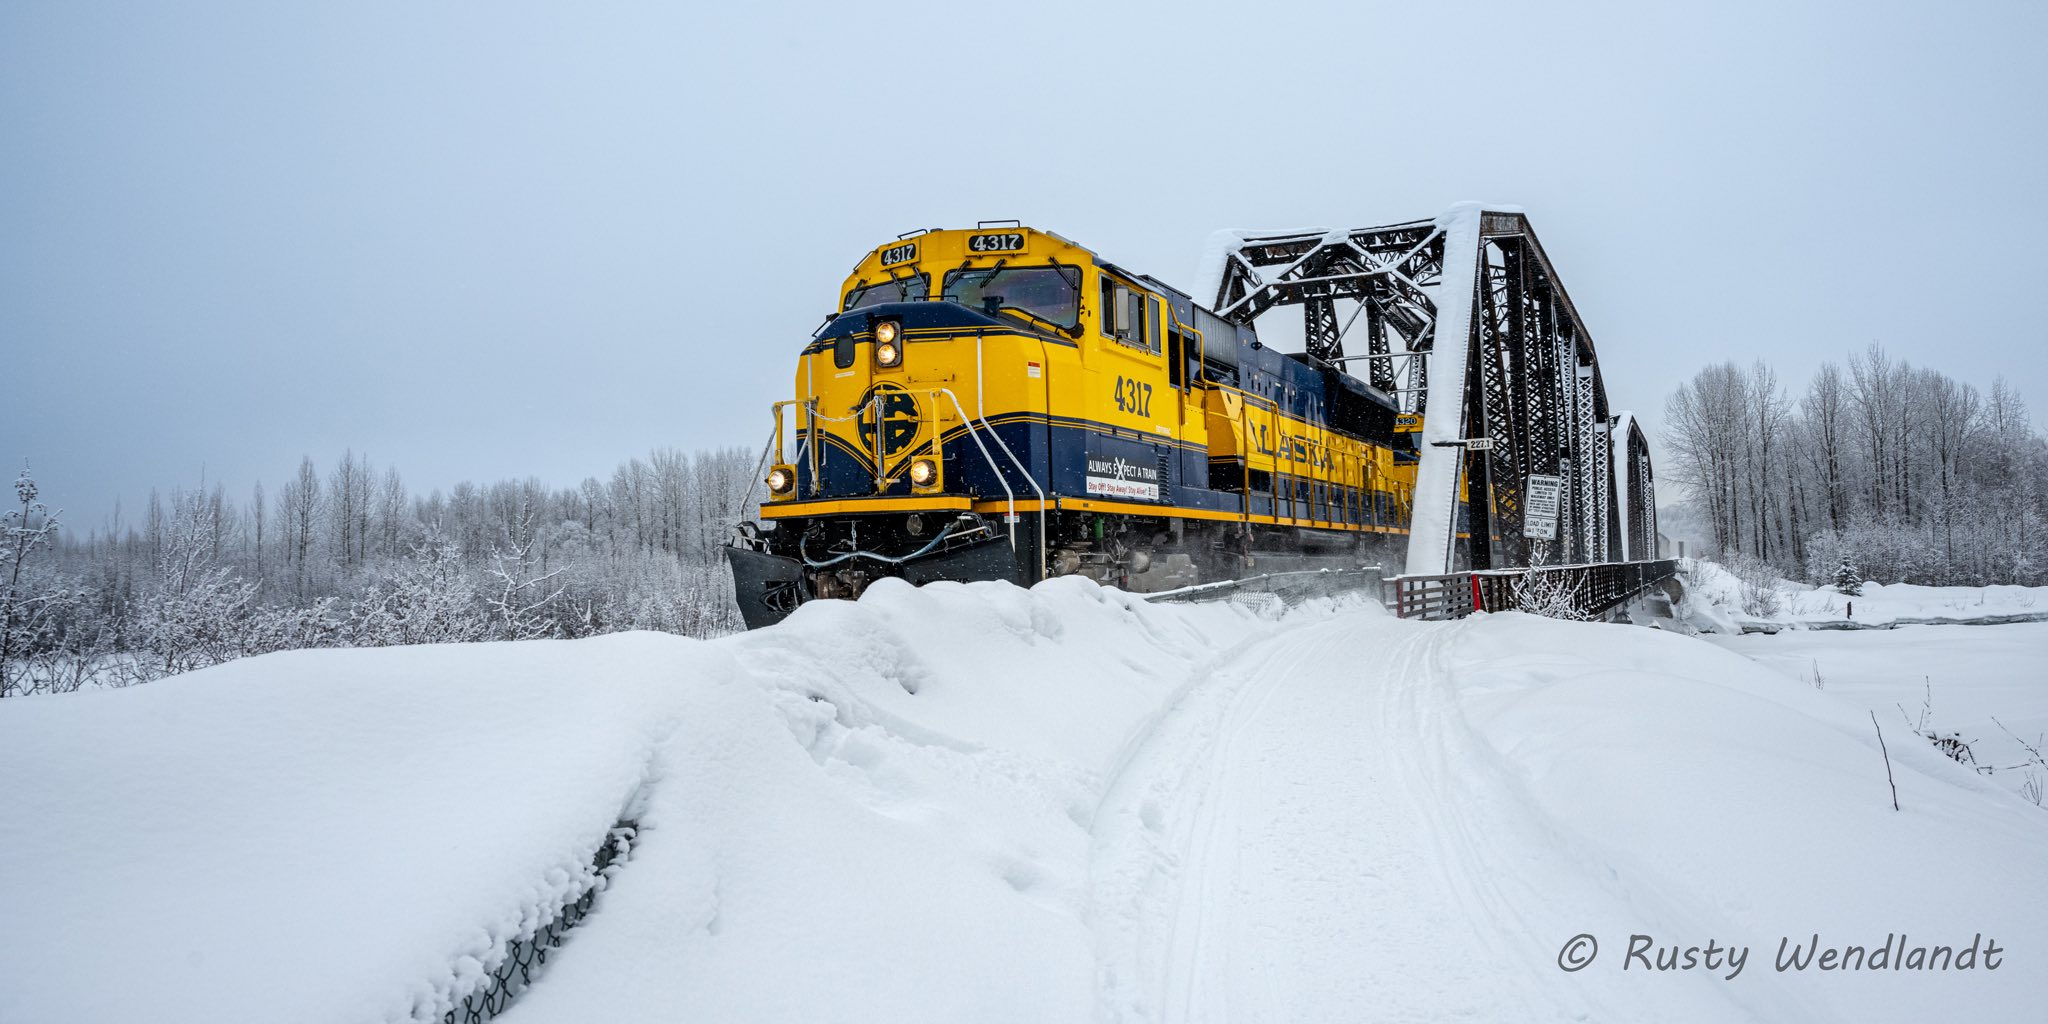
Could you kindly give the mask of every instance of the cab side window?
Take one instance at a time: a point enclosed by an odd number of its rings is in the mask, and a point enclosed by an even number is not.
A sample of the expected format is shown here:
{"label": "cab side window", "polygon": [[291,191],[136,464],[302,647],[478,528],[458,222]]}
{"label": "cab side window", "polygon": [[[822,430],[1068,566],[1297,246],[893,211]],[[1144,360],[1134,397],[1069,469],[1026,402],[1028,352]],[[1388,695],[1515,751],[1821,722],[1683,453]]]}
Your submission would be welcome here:
{"label": "cab side window", "polygon": [[1135,290],[1104,273],[1100,278],[1100,292],[1103,335],[1122,344],[1157,353],[1160,347],[1159,301]]}
{"label": "cab side window", "polygon": [[1129,288],[1105,273],[1100,280],[1102,320],[1102,333],[1108,338],[1126,344],[1136,344],[1136,336],[1133,331],[1135,320],[1132,314],[1132,300],[1134,296]]}

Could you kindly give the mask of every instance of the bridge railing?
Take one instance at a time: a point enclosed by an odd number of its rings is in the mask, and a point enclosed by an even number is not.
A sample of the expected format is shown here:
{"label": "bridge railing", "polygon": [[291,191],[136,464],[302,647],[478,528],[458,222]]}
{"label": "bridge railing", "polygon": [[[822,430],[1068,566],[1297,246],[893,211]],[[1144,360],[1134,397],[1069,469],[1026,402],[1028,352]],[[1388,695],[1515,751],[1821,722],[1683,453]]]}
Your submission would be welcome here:
{"label": "bridge railing", "polygon": [[1390,577],[1382,581],[1382,601],[1401,618],[1436,619],[1458,618],[1470,613],[1481,599],[1479,583],[1472,572],[1447,574]]}
{"label": "bridge railing", "polygon": [[1539,567],[1531,569],[1484,570],[1435,575],[1394,576],[1382,580],[1382,602],[1400,618],[1447,619],[1462,617],[1474,611],[1505,611],[1523,607],[1531,586],[1543,587],[1538,609],[1581,619],[1599,616],[1677,573],[1676,560],[1647,561]]}
{"label": "bridge railing", "polygon": [[1239,595],[1266,593],[1273,594],[1290,603],[1320,597],[1332,597],[1349,591],[1368,590],[1381,582],[1382,572],[1378,565],[1345,569],[1326,569],[1274,572],[1244,578],[1194,585],[1174,590],[1139,595],[1150,601],[1170,603],[1191,603],[1232,600]]}

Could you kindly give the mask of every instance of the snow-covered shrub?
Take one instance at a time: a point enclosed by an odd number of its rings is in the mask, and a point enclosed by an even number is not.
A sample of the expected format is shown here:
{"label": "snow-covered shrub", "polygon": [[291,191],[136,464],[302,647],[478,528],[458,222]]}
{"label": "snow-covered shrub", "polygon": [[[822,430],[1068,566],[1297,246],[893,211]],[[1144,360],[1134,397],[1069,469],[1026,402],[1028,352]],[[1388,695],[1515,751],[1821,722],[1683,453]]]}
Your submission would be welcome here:
{"label": "snow-covered shrub", "polygon": [[2019,791],[2021,796],[2037,806],[2044,806],[2044,797],[2048,797],[2048,745],[2039,733],[2030,743],[1994,717],[1991,721],[2020,746],[2025,759],[2016,765],[2005,766],[2004,770],[2019,770],[2023,772],[2023,780]]}
{"label": "snow-covered shrub", "polygon": [[493,625],[477,591],[463,573],[450,544],[432,534],[427,542],[416,549],[413,559],[400,563],[394,573],[374,583],[353,608],[345,631],[349,643],[359,646],[378,646],[479,641],[493,637]]}
{"label": "snow-covered shrub", "polygon": [[336,646],[346,642],[346,623],[335,611],[336,598],[323,598],[308,606],[293,606],[266,608],[252,614],[246,627],[248,636],[243,652],[244,656],[286,650]]}
{"label": "snow-covered shrub", "polygon": [[[239,505],[218,484],[151,495],[141,517],[108,533],[56,537],[31,493],[26,532],[0,535],[0,570],[5,620],[14,626],[0,637],[0,693],[40,692],[86,685],[129,685],[231,658],[288,648],[576,637],[627,629],[648,629],[705,637],[742,630],[719,543],[753,482],[754,452],[732,449],[695,454],[666,450],[622,464],[609,482],[587,478],[578,489],[551,489],[529,478],[409,496],[394,470],[377,476],[362,457],[348,453],[326,478],[309,459],[276,491],[258,487]],[[18,547],[33,557],[7,558]]]}
{"label": "snow-covered shrub", "polygon": [[1961,764],[1976,767],[1976,760],[1972,746],[1966,741],[1962,740],[1959,732],[1941,735],[1930,732],[1923,735],[1942,753]]}
{"label": "snow-covered shrub", "polygon": [[1517,610],[1552,618],[1579,621],[1589,620],[1590,616],[1584,611],[1578,599],[1578,593],[1584,583],[1583,579],[1566,572],[1546,572],[1539,569],[1533,569],[1522,576],[1517,589]]}
{"label": "snow-covered shrub", "polygon": [[1762,618],[1769,618],[1779,614],[1783,607],[1782,596],[1779,589],[1780,577],[1776,568],[1763,560],[1738,554],[1728,557],[1724,567],[1739,581],[1741,607],[1746,614]]}
{"label": "snow-covered shrub", "polygon": [[553,582],[564,570],[540,572],[531,564],[527,547],[513,545],[510,551],[493,550],[494,566],[486,571],[491,583],[485,594],[485,602],[492,611],[495,628],[503,639],[521,640],[547,637],[556,634],[556,603],[564,590]]}
{"label": "snow-covered shrub", "polygon": [[13,582],[19,591],[34,595],[31,615],[17,620],[9,638],[11,650],[0,673],[0,694],[70,693],[92,683],[99,673],[99,667],[116,647],[114,634],[108,630],[91,604],[88,590],[64,575],[41,566],[32,566]]}
{"label": "snow-covered shrub", "polygon": [[691,562],[660,552],[627,552],[578,568],[564,583],[566,610],[561,625],[582,633],[630,629],[654,630],[702,637],[737,632],[743,628],[733,599],[731,576],[724,565]]}
{"label": "snow-covered shrub", "polygon": [[149,656],[150,668],[160,675],[176,674],[219,664],[247,653],[247,626],[255,585],[239,581],[228,568],[215,568],[178,581],[160,580],[143,596],[132,624],[132,642]]}
{"label": "snow-covered shrub", "polygon": [[[1914,733],[1927,740],[1945,756],[1986,775],[1994,770],[1996,766],[1980,765],[1971,742],[1964,740],[1959,732],[1941,733],[1933,726],[1931,702],[1931,680],[1925,684],[1923,703],[1918,719],[1909,722]],[[1905,711],[1901,708],[1902,717]]]}

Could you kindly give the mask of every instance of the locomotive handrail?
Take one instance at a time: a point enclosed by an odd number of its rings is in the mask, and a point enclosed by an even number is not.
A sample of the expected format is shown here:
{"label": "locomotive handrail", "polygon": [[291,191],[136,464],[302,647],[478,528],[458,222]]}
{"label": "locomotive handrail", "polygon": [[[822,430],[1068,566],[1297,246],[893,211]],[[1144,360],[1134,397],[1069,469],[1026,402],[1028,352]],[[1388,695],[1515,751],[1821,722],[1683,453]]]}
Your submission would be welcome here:
{"label": "locomotive handrail", "polygon": [[[941,393],[948,398],[964,426],[1005,492],[1007,507],[1006,519],[1010,546],[1015,550],[1015,494],[1000,466],[979,435],[986,430],[1030,483],[1040,502],[1041,551],[1044,546],[1044,493],[1021,462],[987,421],[985,415],[970,418],[954,393],[948,388],[935,388],[924,391],[935,399]],[[815,437],[815,421],[840,422],[859,421],[862,411],[872,411],[880,421],[879,395],[863,405],[854,407],[847,416],[834,416],[820,412],[812,401],[784,400],[772,404],[771,409],[774,420],[773,433],[760,458],[755,474],[758,478],[772,455],[777,463],[783,462],[783,407],[802,405],[807,413],[807,436]],[[876,461],[877,491],[881,490],[887,483],[886,458],[878,457]],[[738,515],[745,517],[746,497],[751,497],[751,489],[743,500]],[[813,440],[810,445],[814,460],[817,446]],[[979,352],[976,365],[979,384]]]}
{"label": "locomotive handrail", "polygon": [[[806,457],[810,464],[813,495],[821,489],[821,471],[822,449],[818,442],[818,421],[835,422],[846,422],[858,419],[858,408],[855,415],[840,417],[830,416],[819,411],[816,398],[802,400],[790,399],[771,403],[771,412],[774,422],[770,440],[765,446],[754,475],[757,479],[769,463],[770,457],[778,464],[784,462],[783,439],[784,427],[783,412],[784,406],[803,406],[805,414],[804,428]],[[744,497],[737,515],[744,518],[752,491],[751,485]]]}
{"label": "locomotive handrail", "polygon": [[742,494],[740,506],[736,515],[736,520],[745,520],[748,506],[754,490],[754,483],[762,478],[771,453],[779,452],[782,430],[781,403],[776,403],[771,410],[775,421],[770,441],[765,445],[760,459],[747,491]]}
{"label": "locomotive handrail", "polygon": [[951,400],[967,429],[968,436],[973,440],[994,472],[998,482],[1004,489],[1008,506],[1006,517],[1010,547],[1015,551],[1015,502],[1014,493],[986,447],[982,442],[972,420],[968,418],[957,398],[950,389],[936,388],[933,393],[943,393]]}
{"label": "locomotive handrail", "polygon": [[[1044,568],[1044,560],[1047,556],[1045,495],[1035,478],[987,421],[985,413],[985,389],[983,371],[983,335],[976,333],[976,369],[977,417],[983,428],[987,429],[1036,494],[1039,503],[1040,571]],[[1008,513],[1012,549],[1014,552],[1014,500]],[[1001,482],[1004,473],[991,461],[991,467]],[[959,408],[958,399],[954,396],[955,407]],[[970,435],[974,434],[973,426],[969,425]],[[966,419],[965,412],[961,410],[962,419]],[[1043,358],[1043,345],[1041,341],[1041,358]],[[1006,494],[1010,490],[1005,483]]]}
{"label": "locomotive handrail", "polygon": [[879,494],[884,492],[889,482],[885,433],[882,408],[882,394],[878,387],[873,391],[867,404],[874,421],[873,437],[874,463],[875,467],[874,484],[875,492]]}
{"label": "locomotive handrail", "polygon": [[1278,411],[1279,405],[1277,401],[1254,392],[1249,391],[1235,385],[1215,382],[1211,385],[1219,390],[1235,393],[1253,402],[1265,405],[1272,411]]}
{"label": "locomotive handrail", "polygon": [[[1319,449],[1325,457],[1326,474],[1319,476],[1314,472],[1317,468],[1314,458],[1310,459],[1310,471],[1305,477],[1309,485],[1308,503],[1311,523],[1320,522],[1326,524],[1337,523],[1334,513],[1337,502],[1333,499],[1331,490],[1333,483],[1341,487],[1344,483],[1326,478],[1336,473],[1338,465],[1336,454],[1327,442],[1317,440],[1307,435],[1300,435],[1289,440],[1299,440],[1312,453]],[[1316,518],[1319,510],[1323,518]]]}

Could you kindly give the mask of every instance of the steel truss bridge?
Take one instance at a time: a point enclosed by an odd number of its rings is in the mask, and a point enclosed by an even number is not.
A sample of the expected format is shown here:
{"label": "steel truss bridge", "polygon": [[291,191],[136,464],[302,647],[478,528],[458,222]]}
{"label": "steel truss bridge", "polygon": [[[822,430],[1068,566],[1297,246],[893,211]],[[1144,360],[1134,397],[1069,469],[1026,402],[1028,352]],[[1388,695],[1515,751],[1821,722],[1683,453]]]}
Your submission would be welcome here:
{"label": "steel truss bridge", "polygon": [[[1283,305],[1301,308],[1307,357],[1318,364],[1365,364],[1360,377],[1424,419],[1405,576],[1436,576],[1463,571],[1641,562],[1657,559],[1654,481],[1646,439],[1631,413],[1612,411],[1591,337],[1525,216],[1517,210],[1462,203],[1437,218],[1370,228],[1220,235],[1201,293],[1223,317],[1246,324]],[[1460,485],[1471,497],[1460,516]]]}

